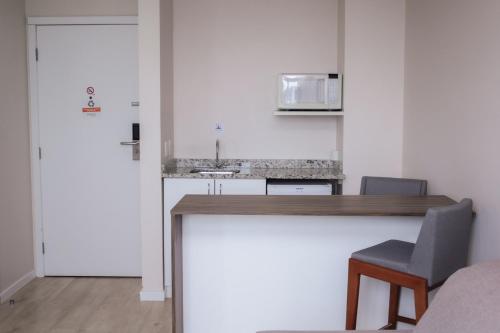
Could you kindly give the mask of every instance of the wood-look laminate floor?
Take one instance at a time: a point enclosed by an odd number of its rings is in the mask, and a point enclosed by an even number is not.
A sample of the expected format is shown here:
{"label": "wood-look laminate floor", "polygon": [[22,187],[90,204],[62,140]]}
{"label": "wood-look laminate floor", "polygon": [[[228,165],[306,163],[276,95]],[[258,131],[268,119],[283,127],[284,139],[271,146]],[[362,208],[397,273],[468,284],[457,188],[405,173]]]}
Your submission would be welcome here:
{"label": "wood-look laminate floor", "polygon": [[123,332],[130,333],[171,332],[171,302],[140,302],[138,296],[141,286],[141,279],[127,278],[41,278],[33,281],[12,297],[17,302],[12,306],[7,303],[0,304],[0,333],[20,332],[25,333],[100,333]]}

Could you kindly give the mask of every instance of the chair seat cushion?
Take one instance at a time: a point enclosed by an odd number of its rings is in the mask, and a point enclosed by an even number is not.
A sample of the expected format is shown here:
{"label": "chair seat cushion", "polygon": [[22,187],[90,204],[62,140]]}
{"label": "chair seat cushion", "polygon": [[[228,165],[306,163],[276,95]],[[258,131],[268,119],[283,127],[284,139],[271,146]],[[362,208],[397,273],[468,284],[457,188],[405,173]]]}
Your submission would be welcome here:
{"label": "chair seat cushion", "polygon": [[395,270],[404,273],[408,272],[408,268],[415,244],[413,243],[397,240],[390,240],[380,244],[358,251],[352,254],[352,258],[357,260]]}

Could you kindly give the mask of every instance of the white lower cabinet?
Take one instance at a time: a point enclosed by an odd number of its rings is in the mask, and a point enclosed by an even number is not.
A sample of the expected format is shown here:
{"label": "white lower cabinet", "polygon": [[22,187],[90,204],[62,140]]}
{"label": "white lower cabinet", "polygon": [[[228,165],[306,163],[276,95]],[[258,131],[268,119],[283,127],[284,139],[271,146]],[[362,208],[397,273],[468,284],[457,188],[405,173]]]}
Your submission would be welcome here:
{"label": "white lower cabinet", "polygon": [[217,195],[266,195],[266,179],[216,179],[214,188]]}
{"label": "white lower cabinet", "polygon": [[185,195],[189,194],[212,195],[266,195],[266,179],[197,179],[175,178],[165,178],[163,183],[164,189],[163,196],[164,200],[164,278],[165,290],[167,297],[171,297],[171,244],[170,211]]}

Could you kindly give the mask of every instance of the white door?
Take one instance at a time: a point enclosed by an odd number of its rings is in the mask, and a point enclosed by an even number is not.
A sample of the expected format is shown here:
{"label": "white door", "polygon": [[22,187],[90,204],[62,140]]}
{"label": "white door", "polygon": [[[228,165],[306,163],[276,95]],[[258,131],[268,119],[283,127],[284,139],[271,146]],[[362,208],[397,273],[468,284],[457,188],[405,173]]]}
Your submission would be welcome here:
{"label": "white door", "polygon": [[41,175],[45,274],[57,276],[141,276],[141,262],[139,206],[139,162],[132,159],[132,146],[121,146],[120,141],[132,141],[132,124],[139,121],[137,104],[133,103],[138,101],[138,56],[137,25],[81,25],[77,26],[42,26],[37,28],[37,43],[39,58],[37,63],[38,83],[39,136],[41,151]]}

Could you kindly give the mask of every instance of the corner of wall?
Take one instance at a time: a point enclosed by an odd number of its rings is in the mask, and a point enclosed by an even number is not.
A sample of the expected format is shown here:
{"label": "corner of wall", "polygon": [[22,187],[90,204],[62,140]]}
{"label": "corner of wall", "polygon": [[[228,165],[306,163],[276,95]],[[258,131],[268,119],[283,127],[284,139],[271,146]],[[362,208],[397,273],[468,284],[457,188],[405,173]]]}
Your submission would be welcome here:
{"label": "corner of wall", "polygon": [[0,304],[5,302],[11,298],[14,294],[36,278],[35,273],[34,271],[30,271],[8,286],[0,288]]}
{"label": "corner of wall", "polygon": [[29,129],[26,37],[25,2],[12,0],[0,2],[0,41],[4,42],[0,64],[0,78],[2,109],[0,113],[0,125],[9,124],[2,127],[2,139],[0,143],[0,148],[2,155],[2,172],[0,176],[0,287],[0,297],[4,299],[21,287],[28,278],[22,278],[31,275],[34,268],[33,253],[33,233],[31,207],[30,161],[30,136]]}
{"label": "corner of wall", "polygon": [[407,156],[406,158],[407,146],[407,130],[406,132],[407,124],[407,91],[408,53],[408,8],[409,8],[408,4],[410,0],[404,0],[404,5],[405,9],[404,20],[405,20],[404,29],[405,40],[404,49],[403,88],[403,112],[402,127],[403,131],[402,146],[401,155],[402,167],[401,165],[402,172],[402,176],[406,178],[407,172],[406,164]]}
{"label": "corner of wall", "polygon": [[162,160],[161,125],[161,85],[160,4],[160,0],[139,0],[139,90],[141,106],[140,111],[140,119],[141,125],[144,129],[141,139],[142,143],[141,150],[140,173],[140,210],[142,249],[142,275],[143,292],[163,292],[163,271],[162,194],[161,171]]}
{"label": "corner of wall", "polygon": [[163,0],[160,4],[160,27],[161,79],[161,94],[162,98],[161,105],[162,149],[162,163],[167,164],[169,160],[173,159],[174,153],[174,127],[173,94],[174,90],[173,83],[173,7],[173,0]]}
{"label": "corner of wall", "polygon": [[344,104],[345,108],[344,125],[344,171],[346,178],[344,190],[346,194],[353,194],[358,192],[361,177],[365,175],[401,177],[402,173],[404,86],[405,5],[398,0],[359,1],[350,0],[345,2],[345,61]]}

